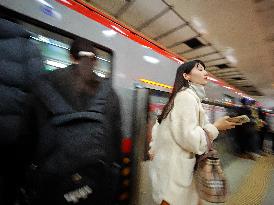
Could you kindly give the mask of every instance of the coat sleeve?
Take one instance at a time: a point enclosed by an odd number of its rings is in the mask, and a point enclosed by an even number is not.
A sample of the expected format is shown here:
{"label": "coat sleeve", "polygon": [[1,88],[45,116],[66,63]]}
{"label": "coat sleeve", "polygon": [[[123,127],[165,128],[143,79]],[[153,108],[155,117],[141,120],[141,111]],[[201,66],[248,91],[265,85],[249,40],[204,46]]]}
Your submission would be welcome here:
{"label": "coat sleeve", "polygon": [[25,48],[25,55],[26,59],[25,66],[26,64],[25,75],[26,75],[25,78],[27,82],[26,82],[28,87],[32,88],[33,84],[40,76],[46,72],[43,68],[44,68],[41,52],[40,51],[36,45],[31,42],[27,39],[26,40],[28,41]]}
{"label": "coat sleeve", "polygon": [[203,128],[211,137],[212,135],[213,140],[216,139],[219,133],[218,129],[212,124],[210,123],[209,122],[207,115],[205,115],[205,124]]}
{"label": "coat sleeve", "polygon": [[199,118],[198,120],[199,112],[199,105],[197,101],[194,96],[189,93],[185,92],[181,92],[177,94],[174,102],[174,106],[169,116],[171,125],[169,126],[174,139],[179,146],[186,151],[201,155],[207,151],[208,147],[207,145],[206,134],[202,127],[199,124]]}

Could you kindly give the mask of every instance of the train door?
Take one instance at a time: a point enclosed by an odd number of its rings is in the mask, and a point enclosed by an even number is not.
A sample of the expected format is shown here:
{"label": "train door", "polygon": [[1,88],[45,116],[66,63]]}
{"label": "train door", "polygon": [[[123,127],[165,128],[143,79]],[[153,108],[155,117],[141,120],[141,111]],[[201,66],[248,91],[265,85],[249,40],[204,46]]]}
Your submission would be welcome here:
{"label": "train door", "polygon": [[133,157],[134,161],[133,166],[133,179],[132,190],[131,205],[141,205],[146,204],[148,205],[153,204],[152,196],[151,185],[149,177],[149,168],[150,162],[148,154],[150,139],[151,141],[151,134],[152,128],[156,120],[158,115],[160,115],[164,106],[168,100],[168,93],[150,89],[137,86],[135,93],[135,99],[134,114],[135,118],[134,123],[134,142]]}

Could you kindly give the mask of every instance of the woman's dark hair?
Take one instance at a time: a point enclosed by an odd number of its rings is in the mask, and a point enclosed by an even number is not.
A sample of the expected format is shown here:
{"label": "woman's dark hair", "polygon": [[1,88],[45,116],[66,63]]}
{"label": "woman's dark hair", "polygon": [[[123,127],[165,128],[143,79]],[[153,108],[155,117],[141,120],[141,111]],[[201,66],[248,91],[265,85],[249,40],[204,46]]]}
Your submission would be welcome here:
{"label": "woman's dark hair", "polygon": [[200,64],[205,68],[205,64],[200,60],[192,60],[194,61],[190,61],[183,64],[178,67],[174,84],[172,92],[167,103],[164,107],[162,113],[158,118],[158,122],[161,123],[163,119],[165,119],[169,113],[172,109],[174,105],[174,100],[176,96],[177,93],[183,88],[188,88],[189,86],[189,82],[183,77],[183,73],[189,74],[191,71],[195,66],[195,65]]}

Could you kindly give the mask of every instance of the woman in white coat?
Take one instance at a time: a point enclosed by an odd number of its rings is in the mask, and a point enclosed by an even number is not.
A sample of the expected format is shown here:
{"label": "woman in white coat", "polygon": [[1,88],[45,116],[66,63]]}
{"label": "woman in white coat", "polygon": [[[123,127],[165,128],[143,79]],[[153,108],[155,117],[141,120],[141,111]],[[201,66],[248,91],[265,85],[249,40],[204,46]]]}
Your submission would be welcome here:
{"label": "woman in white coat", "polygon": [[229,117],[224,117],[211,124],[208,121],[201,103],[201,99],[205,97],[204,85],[207,83],[207,74],[204,63],[198,60],[194,60],[183,64],[178,68],[174,85],[173,91],[167,103],[152,130],[152,139],[150,152],[153,156],[150,171],[150,175],[152,182],[153,200],[160,205],[196,205],[200,202],[193,180],[193,176],[194,166],[196,161],[195,154],[201,155],[207,151],[207,143],[206,136],[212,141],[218,136],[220,130],[225,130],[235,127],[236,124],[225,120]]}

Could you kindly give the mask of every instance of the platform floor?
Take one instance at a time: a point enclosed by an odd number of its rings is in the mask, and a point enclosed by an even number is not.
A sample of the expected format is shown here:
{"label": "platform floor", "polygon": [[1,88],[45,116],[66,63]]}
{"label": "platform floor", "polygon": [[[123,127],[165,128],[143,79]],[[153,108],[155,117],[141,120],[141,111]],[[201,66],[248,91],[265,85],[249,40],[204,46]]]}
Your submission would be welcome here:
{"label": "platform floor", "polygon": [[[261,158],[255,161],[241,158],[235,156],[231,150],[228,145],[229,144],[228,139],[221,139],[218,143],[217,148],[219,151],[225,174],[227,178],[229,185],[229,191],[230,193],[227,201],[224,205],[274,205],[274,155],[268,155]],[[138,205],[155,205],[152,200],[151,193],[151,185],[148,177],[148,173],[149,163],[144,161],[141,165],[142,169],[142,173],[140,178],[141,182],[140,186],[140,193]],[[204,205],[211,205],[214,203],[203,202]]]}

